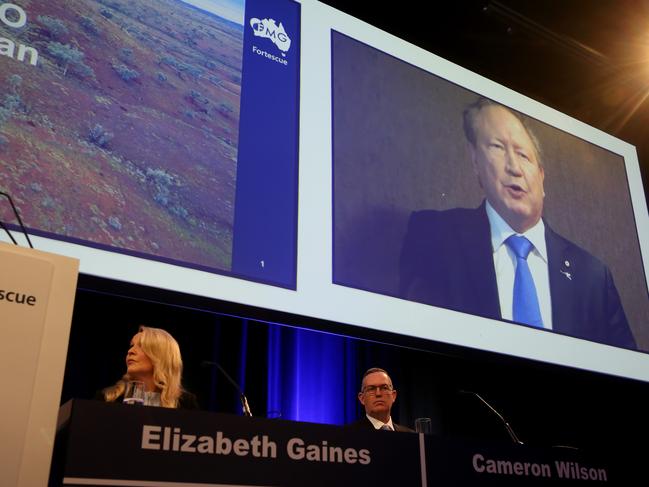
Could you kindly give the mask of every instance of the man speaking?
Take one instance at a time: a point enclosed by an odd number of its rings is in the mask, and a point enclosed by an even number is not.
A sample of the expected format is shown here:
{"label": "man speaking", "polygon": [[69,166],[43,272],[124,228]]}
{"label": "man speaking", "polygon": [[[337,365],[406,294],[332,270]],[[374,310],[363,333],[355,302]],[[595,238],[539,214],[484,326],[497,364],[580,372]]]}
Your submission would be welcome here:
{"label": "man speaking", "polygon": [[503,319],[568,335],[617,346],[635,348],[635,343],[610,272],[606,266],[586,251],[554,232],[542,218],[545,174],[539,142],[520,115],[493,101],[481,98],[464,110],[464,129],[474,170],[485,196],[482,206],[474,209],[459,208],[445,211],[426,210],[414,212],[411,216],[401,255],[400,295],[411,300],[495,319]]}

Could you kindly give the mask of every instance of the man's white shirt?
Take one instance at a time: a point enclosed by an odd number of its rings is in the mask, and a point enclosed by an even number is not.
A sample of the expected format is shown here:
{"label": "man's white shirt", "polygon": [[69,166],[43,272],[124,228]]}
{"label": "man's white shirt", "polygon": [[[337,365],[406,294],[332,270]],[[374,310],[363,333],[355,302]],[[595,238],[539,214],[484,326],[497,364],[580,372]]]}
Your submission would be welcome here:
{"label": "man's white shirt", "polygon": [[386,424],[389,426],[392,431],[394,431],[394,428],[391,417],[387,423],[384,423],[377,419],[370,416],[366,414],[367,417],[374,427],[374,428],[378,430],[379,429]]}
{"label": "man's white shirt", "polygon": [[527,260],[534,281],[544,328],[552,330],[552,310],[549,280],[547,251],[545,237],[545,227],[542,219],[533,227],[523,234],[519,234],[512,229],[487,201],[486,209],[491,231],[491,241],[502,319],[512,320],[513,292],[516,264],[516,257],[514,253],[504,242],[512,235],[518,235],[526,237],[532,244],[533,248],[530,253]]}

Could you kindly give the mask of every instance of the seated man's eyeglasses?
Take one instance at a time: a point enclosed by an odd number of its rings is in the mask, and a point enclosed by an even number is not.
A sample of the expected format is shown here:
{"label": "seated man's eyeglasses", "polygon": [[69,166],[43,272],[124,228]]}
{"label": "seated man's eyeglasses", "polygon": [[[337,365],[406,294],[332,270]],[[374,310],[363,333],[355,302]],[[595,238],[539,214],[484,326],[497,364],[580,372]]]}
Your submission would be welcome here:
{"label": "seated man's eyeglasses", "polygon": [[383,385],[369,385],[365,387],[363,391],[365,394],[372,395],[376,395],[379,390],[382,394],[383,394],[391,392],[393,389],[391,385],[385,384],[381,384]]}

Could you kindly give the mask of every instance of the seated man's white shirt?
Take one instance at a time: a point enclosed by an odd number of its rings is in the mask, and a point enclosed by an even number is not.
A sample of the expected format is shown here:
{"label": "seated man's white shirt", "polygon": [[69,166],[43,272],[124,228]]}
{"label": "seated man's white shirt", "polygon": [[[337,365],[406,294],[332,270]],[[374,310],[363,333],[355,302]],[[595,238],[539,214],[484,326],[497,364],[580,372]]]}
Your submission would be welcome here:
{"label": "seated man's white shirt", "polygon": [[381,429],[381,427],[387,424],[390,428],[394,432],[394,428],[391,417],[387,423],[384,423],[377,419],[370,416],[366,414],[367,417],[374,427],[376,430]]}

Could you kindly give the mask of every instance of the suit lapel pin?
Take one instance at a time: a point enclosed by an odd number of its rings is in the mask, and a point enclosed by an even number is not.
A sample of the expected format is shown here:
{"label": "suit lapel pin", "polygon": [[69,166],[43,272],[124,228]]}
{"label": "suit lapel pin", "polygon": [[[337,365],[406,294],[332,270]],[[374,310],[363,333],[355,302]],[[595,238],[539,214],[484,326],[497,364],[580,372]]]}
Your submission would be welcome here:
{"label": "suit lapel pin", "polygon": [[572,280],[572,278],[571,273],[563,270],[560,270],[560,271],[567,279]]}

